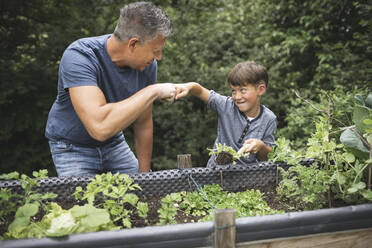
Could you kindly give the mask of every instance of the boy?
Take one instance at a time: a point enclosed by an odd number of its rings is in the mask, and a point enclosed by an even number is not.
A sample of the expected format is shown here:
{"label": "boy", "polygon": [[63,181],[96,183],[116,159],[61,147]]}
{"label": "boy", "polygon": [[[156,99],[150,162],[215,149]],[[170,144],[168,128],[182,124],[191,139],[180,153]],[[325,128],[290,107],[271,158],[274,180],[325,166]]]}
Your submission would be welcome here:
{"label": "boy", "polygon": [[[217,142],[231,147],[236,151],[245,146],[244,152],[250,152],[250,156],[242,159],[236,162],[244,164],[255,162],[258,160],[267,160],[267,154],[272,151],[272,147],[275,145],[276,117],[274,113],[266,107],[260,103],[261,97],[265,92],[268,84],[268,75],[266,70],[263,66],[251,61],[247,61],[238,64],[230,71],[228,78],[228,83],[232,91],[231,97],[223,96],[217,93],[212,90],[208,90],[199,84],[194,82],[179,84],[180,90],[175,99],[179,99],[185,96],[189,93],[199,98],[208,104],[208,107],[217,112],[219,117],[218,122],[218,132],[214,147],[215,149]],[[208,161],[207,167],[215,166],[214,154]]]}

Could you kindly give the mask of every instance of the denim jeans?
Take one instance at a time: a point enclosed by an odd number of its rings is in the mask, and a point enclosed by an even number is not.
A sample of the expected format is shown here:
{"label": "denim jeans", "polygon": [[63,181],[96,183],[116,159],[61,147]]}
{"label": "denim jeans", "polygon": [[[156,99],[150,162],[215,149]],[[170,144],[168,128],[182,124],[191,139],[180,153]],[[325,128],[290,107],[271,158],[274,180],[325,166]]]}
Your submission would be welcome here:
{"label": "denim jeans", "polygon": [[92,176],[97,174],[109,172],[116,173],[138,173],[139,171],[138,161],[126,142],[123,135],[111,142],[111,143],[97,147],[86,147],[68,143],[61,141],[49,141],[50,149],[57,173],[59,177],[66,176]]}

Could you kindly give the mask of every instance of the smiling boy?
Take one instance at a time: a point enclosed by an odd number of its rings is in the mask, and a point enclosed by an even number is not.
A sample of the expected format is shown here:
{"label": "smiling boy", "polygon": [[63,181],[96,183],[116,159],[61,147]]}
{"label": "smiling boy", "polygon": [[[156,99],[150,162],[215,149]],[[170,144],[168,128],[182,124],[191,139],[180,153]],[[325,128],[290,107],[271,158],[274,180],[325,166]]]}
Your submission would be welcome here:
{"label": "smiling boy", "polygon": [[[262,95],[265,93],[268,85],[268,75],[266,70],[263,66],[251,61],[247,61],[238,64],[233,68],[229,74],[227,81],[231,89],[231,97],[221,95],[213,91],[205,88],[198,83],[192,82],[178,85],[182,90],[177,94],[176,99],[180,99],[190,93],[195,96],[206,102],[208,107],[217,112],[218,116],[218,132],[214,147],[215,149],[217,143],[224,144],[238,150],[245,145],[245,151],[250,153],[249,158],[243,158],[237,163],[246,164],[258,161],[256,160],[267,160],[267,154],[272,151],[272,147],[275,145],[276,117],[272,111],[260,103]],[[214,156],[213,154],[206,165],[210,167],[215,165]]]}

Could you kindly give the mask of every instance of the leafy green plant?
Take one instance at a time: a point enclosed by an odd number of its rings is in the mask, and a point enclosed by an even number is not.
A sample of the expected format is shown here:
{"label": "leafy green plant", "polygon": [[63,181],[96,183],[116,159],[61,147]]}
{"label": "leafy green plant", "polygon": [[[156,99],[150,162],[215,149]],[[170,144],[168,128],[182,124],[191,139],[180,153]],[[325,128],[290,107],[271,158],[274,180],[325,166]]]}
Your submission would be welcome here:
{"label": "leafy green plant", "polygon": [[205,185],[202,189],[205,194],[205,196],[198,191],[174,193],[170,194],[163,198],[162,203],[162,208],[158,211],[160,220],[159,225],[170,224],[176,223],[174,218],[178,210],[183,211],[185,214],[200,218],[200,221],[204,221],[213,220],[214,208],[232,208],[236,209],[236,218],[242,217],[280,213],[284,211],[280,211],[271,209],[263,198],[264,196],[259,190],[247,190],[243,192],[238,192],[234,193],[225,191],[217,184],[213,184],[211,185]]}
{"label": "leafy green plant", "polygon": [[213,149],[208,148],[209,152],[209,156],[215,155],[216,161],[216,163],[218,159],[220,156],[220,160],[224,162],[218,163],[219,164],[225,164],[230,162],[231,164],[231,161],[234,165],[238,159],[239,160],[242,157],[249,157],[250,154],[248,153],[239,153],[236,151],[231,147],[224,144],[218,143],[217,142],[215,150]]}
{"label": "leafy green plant", "polygon": [[275,147],[274,147],[272,152],[268,154],[268,160],[275,162],[286,162],[291,165],[295,165],[300,163],[299,162],[305,157],[301,151],[293,150],[290,144],[290,141],[288,140],[284,137],[280,137],[275,141],[276,145]]}
{"label": "leafy green plant", "polygon": [[[355,104],[353,112],[353,121],[354,125],[345,128],[341,135],[340,140],[345,146],[346,148],[353,156],[348,159],[348,165],[352,170],[345,175],[339,176],[338,180],[342,186],[346,185],[348,187],[346,191],[340,188],[341,193],[346,194],[353,194],[358,193],[368,200],[372,200],[371,181],[372,173],[371,169],[372,163],[372,93],[369,93],[365,99],[359,94],[355,94]],[[365,182],[362,181],[364,172],[369,166],[368,181],[368,189]],[[347,180],[349,176],[353,180]],[[354,166],[350,163],[355,162]]]}
{"label": "leafy green plant", "polygon": [[74,193],[75,198],[79,200],[87,200],[88,204],[100,206],[108,210],[112,218],[113,222],[121,221],[122,225],[127,228],[131,228],[132,224],[131,225],[130,215],[134,212],[125,205],[128,204],[136,209],[139,216],[146,218],[148,207],[145,203],[140,203],[138,196],[127,191],[141,190],[140,185],[132,183],[135,181],[129,176],[130,175],[117,173],[113,175],[109,171],[109,173],[98,175],[88,183],[85,190],[81,186],[77,187]]}
{"label": "leafy green plant", "polygon": [[[185,213],[190,215],[197,216],[203,216],[209,213],[210,209],[212,208],[211,206],[203,197],[198,191],[193,191],[195,192],[182,192],[181,195],[183,196],[182,201],[180,204],[180,208],[182,208]],[[205,186],[204,185],[203,192],[205,188]]]}
{"label": "leafy green plant", "polygon": [[30,217],[37,213],[37,208],[32,208],[23,206],[17,213],[18,216],[16,225],[12,225],[4,236],[6,238],[13,238],[17,239],[24,238],[60,237],[76,233],[92,232],[106,230],[118,230],[120,227],[114,225],[110,219],[110,215],[106,209],[100,209],[88,204],[81,206],[77,205],[68,210],[64,210],[56,203],[51,202],[48,213],[44,215],[41,221],[32,223],[28,221]]}
{"label": "leafy green plant", "polygon": [[11,231],[21,229],[28,225],[31,221],[30,218],[36,215],[39,211],[39,207],[42,207],[47,212],[48,206],[44,201],[55,198],[58,195],[54,193],[46,193],[42,194],[37,191],[37,187],[41,184],[37,181],[47,177],[47,170],[42,170],[38,171],[33,172],[34,179],[24,174],[19,175],[19,172],[14,172],[0,175],[0,180],[19,180],[21,184],[21,188],[24,190],[24,194],[22,195],[12,193],[10,189],[1,189],[0,198],[1,201],[0,206],[6,205],[5,210],[0,210],[1,218],[6,225],[6,219],[10,216],[15,213],[15,217],[12,223],[8,226],[8,230]]}
{"label": "leafy green plant", "polygon": [[277,188],[277,194],[281,199],[291,201],[291,206],[298,210],[303,209],[311,210],[316,209],[322,208],[326,204],[327,200],[325,193],[328,191],[328,187],[331,183],[330,178],[324,170],[319,170],[316,166],[312,166],[308,167],[300,165],[296,165],[290,167],[287,171],[282,168],[279,168],[283,179],[280,182]]}
{"label": "leafy green plant", "polygon": [[158,209],[159,217],[159,221],[156,225],[176,224],[177,223],[175,219],[176,213],[177,215],[178,206],[177,202],[181,202],[181,194],[179,193],[173,193],[166,195],[161,201],[161,206],[159,210]]}
{"label": "leafy green plant", "polygon": [[14,194],[9,188],[1,188],[0,191],[0,224],[2,225],[6,225],[6,227],[9,223],[8,222],[10,216],[16,211],[17,207],[17,202],[20,197],[18,194]]}
{"label": "leafy green plant", "polygon": [[[296,204],[295,208],[301,207],[310,208],[316,208],[324,203],[322,200],[327,187],[330,186],[328,193],[328,201],[330,206],[330,192],[334,193],[335,198],[339,198],[347,202],[359,203],[368,200],[372,200],[372,194],[371,190],[366,188],[365,177],[364,177],[366,169],[371,161],[366,160],[367,156],[360,156],[363,149],[366,155],[368,150],[364,146],[370,147],[366,139],[362,137],[369,137],[368,133],[370,130],[368,125],[371,112],[366,106],[360,107],[360,104],[372,101],[372,93],[362,102],[361,96],[355,96],[359,103],[353,115],[353,121],[360,124],[362,121],[364,125],[362,129],[366,134],[353,130],[357,125],[340,129],[344,130],[341,136],[341,141],[345,144],[338,144],[332,135],[337,134],[337,130],[333,132],[331,126],[333,115],[329,105],[327,111],[318,109],[310,103],[313,108],[318,110],[321,114],[319,121],[315,124],[316,130],[308,140],[306,149],[304,152],[306,158],[315,158],[315,167],[307,168],[299,165],[297,160],[301,155],[293,152],[290,148],[289,143],[279,139],[277,145],[272,154],[269,154],[269,159],[276,161],[284,161],[288,160],[292,166],[287,173],[282,169],[283,180],[279,185],[277,190],[279,195],[284,198],[291,199]],[[311,177],[320,177],[317,179],[325,181],[312,182]],[[361,146],[360,151],[354,149]],[[317,192],[319,192],[318,199],[316,197]],[[345,150],[345,146],[350,146],[346,149]]]}

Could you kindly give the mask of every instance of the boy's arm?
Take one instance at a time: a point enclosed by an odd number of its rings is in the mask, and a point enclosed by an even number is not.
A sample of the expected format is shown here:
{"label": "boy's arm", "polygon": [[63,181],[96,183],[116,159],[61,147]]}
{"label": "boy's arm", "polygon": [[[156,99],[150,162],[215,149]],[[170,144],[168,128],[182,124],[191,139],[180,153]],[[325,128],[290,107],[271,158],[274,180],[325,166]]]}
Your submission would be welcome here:
{"label": "boy's arm", "polygon": [[202,86],[198,83],[194,82],[188,82],[190,83],[180,84],[175,84],[177,94],[175,98],[176,100],[181,99],[181,98],[186,96],[189,93],[207,103],[209,99],[210,95],[210,91]]}

